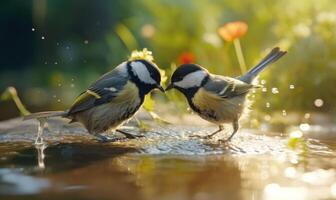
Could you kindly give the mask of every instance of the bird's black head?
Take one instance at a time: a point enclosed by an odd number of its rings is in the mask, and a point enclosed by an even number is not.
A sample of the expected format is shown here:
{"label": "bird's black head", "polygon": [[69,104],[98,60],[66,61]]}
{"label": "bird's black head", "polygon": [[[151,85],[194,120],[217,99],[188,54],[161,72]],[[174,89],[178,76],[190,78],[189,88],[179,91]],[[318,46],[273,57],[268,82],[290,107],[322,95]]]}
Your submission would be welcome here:
{"label": "bird's black head", "polygon": [[171,82],[167,88],[165,89],[168,90],[174,88],[178,89],[180,91],[185,94],[189,93],[196,90],[204,84],[209,77],[209,74],[207,70],[200,66],[196,64],[183,64],[175,70],[171,78]]}
{"label": "bird's black head", "polygon": [[131,79],[138,87],[142,95],[146,95],[148,93],[152,90],[156,88],[164,92],[164,91],[161,85],[161,75],[158,67],[153,63],[149,61],[141,59],[130,61],[127,64],[128,71],[130,75]]}

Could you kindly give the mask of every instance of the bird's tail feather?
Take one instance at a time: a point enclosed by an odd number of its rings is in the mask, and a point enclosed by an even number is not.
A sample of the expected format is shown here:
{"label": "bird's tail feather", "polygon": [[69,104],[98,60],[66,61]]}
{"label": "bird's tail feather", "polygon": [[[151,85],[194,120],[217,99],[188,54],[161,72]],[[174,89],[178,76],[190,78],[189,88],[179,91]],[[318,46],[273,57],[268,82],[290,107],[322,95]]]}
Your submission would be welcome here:
{"label": "bird's tail feather", "polygon": [[41,112],[35,113],[25,116],[24,116],[23,120],[28,120],[33,119],[44,118],[57,117],[61,116],[59,117],[64,117],[66,116],[68,112],[66,111],[44,111],[46,112]]}
{"label": "bird's tail feather", "polygon": [[279,47],[274,47],[271,52],[264,57],[257,65],[250,70],[244,75],[239,78],[240,79],[243,81],[247,82],[251,82],[258,74],[270,64],[276,61],[288,52],[284,51],[281,51]]}

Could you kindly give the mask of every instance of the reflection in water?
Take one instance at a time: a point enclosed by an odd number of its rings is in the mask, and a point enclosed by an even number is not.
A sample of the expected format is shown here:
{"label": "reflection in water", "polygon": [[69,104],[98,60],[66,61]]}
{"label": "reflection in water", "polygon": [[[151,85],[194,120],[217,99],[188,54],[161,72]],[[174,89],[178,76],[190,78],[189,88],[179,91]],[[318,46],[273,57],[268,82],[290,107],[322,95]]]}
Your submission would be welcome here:
{"label": "reflection in water", "polygon": [[169,155],[159,157],[157,156],[153,157],[149,155],[144,155],[135,157],[130,155],[128,156],[124,156],[114,159],[113,163],[118,166],[123,170],[134,175],[136,184],[141,188],[141,192],[145,199],[224,199],[241,199],[240,187],[242,189],[242,180],[238,165],[234,160],[230,158],[224,159],[219,156],[215,156],[211,158],[194,156],[173,155],[169,156]]}
{"label": "reflection in water", "polygon": [[23,174],[20,170],[6,169],[0,169],[0,194],[7,194],[25,195],[34,194],[38,193],[44,189],[50,187],[50,183],[47,179],[37,178]]}
{"label": "reflection in water", "polygon": [[264,194],[263,199],[268,200],[281,200],[288,199],[303,200],[308,199],[308,192],[306,188],[302,187],[282,187],[280,186],[276,183],[270,183],[272,184],[268,184],[264,189]]}
{"label": "reflection in water", "polygon": [[[27,181],[19,182],[40,188],[29,193],[41,198],[52,195],[56,199],[145,199],[198,199],[265,199],[327,199],[336,198],[336,160],[335,152],[336,146],[332,142],[327,144],[318,141],[305,138],[306,134],[304,126],[291,132],[289,139],[275,136],[271,137],[256,135],[244,130],[227,146],[214,141],[206,141],[195,139],[190,139],[189,135],[194,134],[197,129],[174,126],[166,129],[161,129],[146,133],[146,138],[113,143],[98,144],[90,138],[85,138],[82,129],[61,129],[59,134],[47,131],[44,136],[50,143],[47,148],[46,144],[33,146],[29,143],[9,142],[0,143],[0,166],[16,176],[24,176]],[[20,189],[2,180],[12,180],[4,178],[0,171],[0,196],[9,193],[3,192],[4,184],[12,194],[20,194]],[[200,134],[206,134],[207,129],[202,132],[198,130]],[[56,121],[50,121],[50,125],[55,125]],[[25,134],[14,135],[22,138]]]}
{"label": "reflection in water", "polygon": [[[294,176],[294,170],[290,168],[290,175],[289,179],[285,182],[279,183],[273,183],[267,184],[264,188],[263,196],[265,200],[284,199],[328,199],[336,197],[334,189],[336,182],[336,175],[335,170],[331,169],[328,170],[318,169],[308,172],[295,172]],[[285,172],[288,173],[288,167]]]}

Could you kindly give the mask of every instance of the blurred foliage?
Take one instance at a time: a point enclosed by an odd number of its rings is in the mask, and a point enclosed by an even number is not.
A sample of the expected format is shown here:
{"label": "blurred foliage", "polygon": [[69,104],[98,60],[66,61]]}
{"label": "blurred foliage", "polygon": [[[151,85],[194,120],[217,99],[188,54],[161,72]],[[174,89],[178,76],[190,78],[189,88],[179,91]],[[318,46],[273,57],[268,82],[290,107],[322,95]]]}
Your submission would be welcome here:
{"label": "blurred foliage", "polygon": [[[253,67],[272,47],[277,46],[287,49],[289,53],[261,75],[260,79],[265,81],[266,92],[257,91],[253,108],[265,113],[288,111],[336,113],[336,107],[333,99],[336,93],[332,86],[336,84],[336,12],[336,5],[333,0],[322,0],[317,3],[313,0],[304,0],[292,1],[288,0],[270,1],[255,0],[239,1],[219,0],[215,1],[207,0],[196,1],[188,0],[141,0],[89,1],[61,0],[57,1],[45,0],[28,1],[4,0],[0,9],[2,15],[0,22],[2,30],[0,39],[3,45],[0,51],[0,91],[12,85],[18,88],[28,106],[34,110],[63,108],[71,104],[72,100],[92,82],[102,74],[125,60],[132,50],[147,47],[154,52],[158,66],[165,70],[168,77],[181,62],[181,55],[187,51],[190,57],[213,73],[232,76],[238,76],[241,72],[233,43],[222,40],[218,34],[218,29],[228,22],[243,21],[248,25],[248,30],[244,36],[239,39],[247,67]],[[186,109],[185,101],[179,93],[170,91],[167,95],[169,100],[176,102],[176,111]],[[323,106],[318,107],[314,105],[315,99],[323,99]],[[155,94],[154,98],[167,101],[165,97]],[[272,88],[277,88],[279,93],[272,94]],[[294,85],[294,89],[289,89],[290,85]]]}

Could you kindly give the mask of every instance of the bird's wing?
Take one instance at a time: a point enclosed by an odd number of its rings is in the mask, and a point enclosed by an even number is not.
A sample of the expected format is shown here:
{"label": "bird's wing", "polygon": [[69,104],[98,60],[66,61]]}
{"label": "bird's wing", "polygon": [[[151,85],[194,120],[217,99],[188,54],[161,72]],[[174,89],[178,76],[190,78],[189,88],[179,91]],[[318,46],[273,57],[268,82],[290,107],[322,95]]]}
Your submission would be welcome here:
{"label": "bird's wing", "polygon": [[208,91],[209,92],[213,93],[222,98],[230,98],[244,94],[245,94],[251,89],[257,86],[250,84],[246,83],[237,79],[223,76],[216,75],[212,75],[209,79],[209,81],[204,85],[204,89]]}
{"label": "bird's wing", "polygon": [[75,113],[89,109],[95,106],[110,102],[116,97],[120,94],[124,87],[127,83],[128,79],[127,71],[119,66],[111,71],[105,74],[95,82],[89,86],[87,90],[79,95],[69,110],[68,114],[70,115]]}

